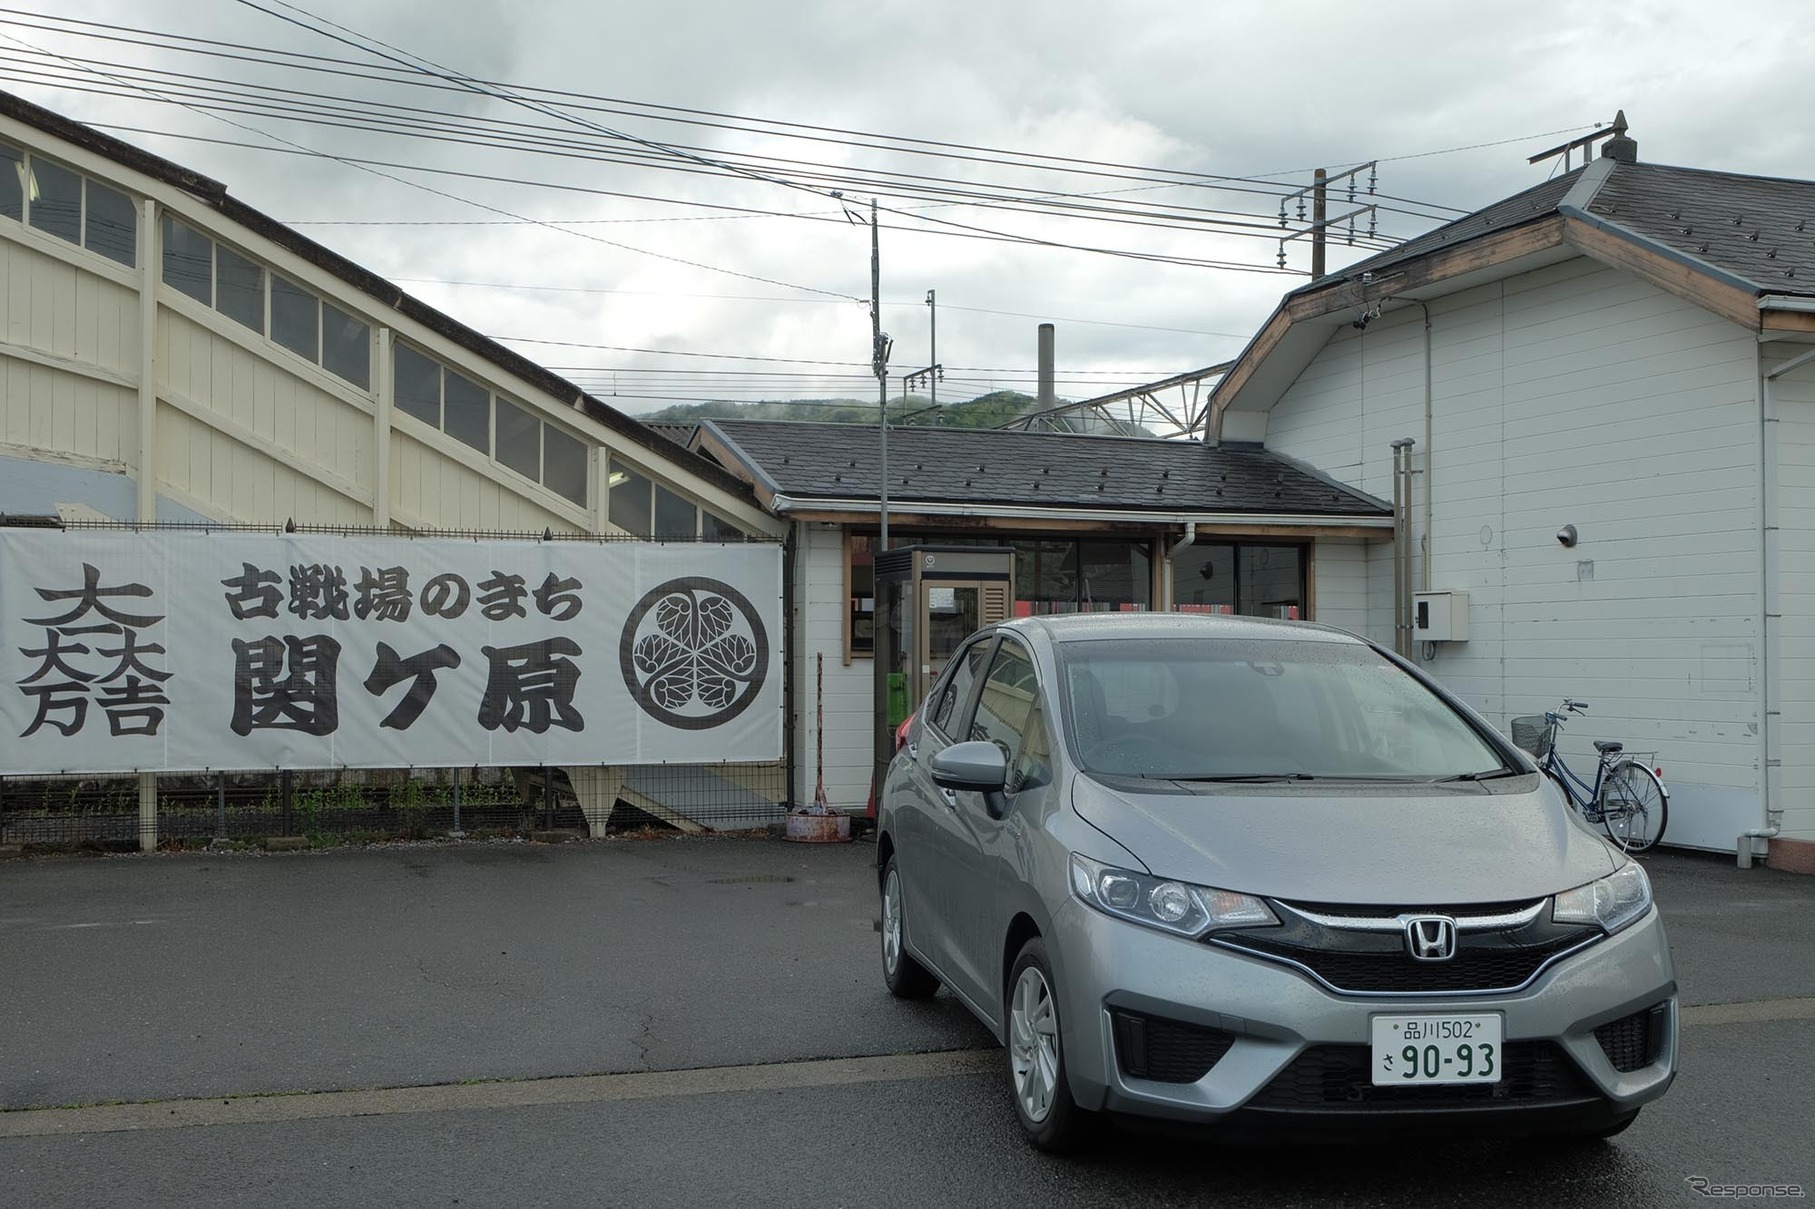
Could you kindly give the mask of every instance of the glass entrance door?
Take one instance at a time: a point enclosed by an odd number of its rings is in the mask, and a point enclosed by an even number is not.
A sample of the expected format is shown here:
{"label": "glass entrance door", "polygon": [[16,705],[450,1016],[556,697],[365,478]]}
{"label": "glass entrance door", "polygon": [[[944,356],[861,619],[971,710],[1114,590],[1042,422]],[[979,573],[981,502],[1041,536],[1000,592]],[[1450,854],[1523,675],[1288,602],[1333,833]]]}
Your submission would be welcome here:
{"label": "glass entrance door", "polygon": [[933,582],[925,585],[924,616],[919,694],[931,686],[961,642],[981,626],[982,584],[975,582]]}

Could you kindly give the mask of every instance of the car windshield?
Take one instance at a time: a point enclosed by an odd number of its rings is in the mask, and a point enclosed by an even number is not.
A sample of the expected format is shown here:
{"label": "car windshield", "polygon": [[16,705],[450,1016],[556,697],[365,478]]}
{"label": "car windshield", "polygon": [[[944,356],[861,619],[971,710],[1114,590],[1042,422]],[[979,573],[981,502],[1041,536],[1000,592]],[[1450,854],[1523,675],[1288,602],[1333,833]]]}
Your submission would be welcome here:
{"label": "car windshield", "polygon": [[1061,693],[1067,731],[1076,759],[1085,770],[1106,775],[1185,780],[1355,779],[1435,780],[1483,775],[1501,769],[1503,758],[1471,724],[1412,676],[1370,648],[1354,643],[1294,639],[1236,640],[1154,637],[1061,643]]}

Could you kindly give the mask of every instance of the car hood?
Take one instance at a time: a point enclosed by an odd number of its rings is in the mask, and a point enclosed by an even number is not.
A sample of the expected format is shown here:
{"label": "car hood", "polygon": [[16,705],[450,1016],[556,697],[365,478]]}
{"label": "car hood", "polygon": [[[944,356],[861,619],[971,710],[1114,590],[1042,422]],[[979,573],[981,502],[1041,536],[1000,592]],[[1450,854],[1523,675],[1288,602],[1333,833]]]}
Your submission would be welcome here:
{"label": "car hood", "polygon": [[1276,898],[1313,902],[1397,905],[1484,903],[1534,898],[1579,886],[1611,872],[1619,863],[1613,850],[1559,803],[1548,785],[1519,792],[1519,782],[1407,793],[1403,787],[1345,786],[1340,793],[1301,786],[1255,789],[1220,787],[1202,792],[1127,792],[1079,775],[1074,782],[1073,807],[1083,819],[1133,854],[1158,876]]}

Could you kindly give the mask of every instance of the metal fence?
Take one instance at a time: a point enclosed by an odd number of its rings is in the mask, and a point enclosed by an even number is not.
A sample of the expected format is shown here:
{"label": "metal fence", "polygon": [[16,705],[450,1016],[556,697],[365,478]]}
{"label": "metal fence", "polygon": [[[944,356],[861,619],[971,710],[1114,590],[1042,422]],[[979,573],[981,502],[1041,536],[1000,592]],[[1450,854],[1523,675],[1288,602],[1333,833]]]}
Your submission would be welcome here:
{"label": "metal fence", "polygon": [[[156,817],[158,845],[167,848],[198,847],[220,842],[257,843],[272,837],[301,837],[312,846],[465,835],[474,837],[550,833],[610,834],[650,829],[686,831],[737,830],[782,822],[788,786],[784,763],[641,766],[614,769],[604,797],[595,796],[590,820],[566,768],[527,768],[295,771],[158,776]],[[134,776],[72,778],[16,776],[0,779],[0,844],[47,850],[82,848],[129,851],[140,847],[139,782]]]}

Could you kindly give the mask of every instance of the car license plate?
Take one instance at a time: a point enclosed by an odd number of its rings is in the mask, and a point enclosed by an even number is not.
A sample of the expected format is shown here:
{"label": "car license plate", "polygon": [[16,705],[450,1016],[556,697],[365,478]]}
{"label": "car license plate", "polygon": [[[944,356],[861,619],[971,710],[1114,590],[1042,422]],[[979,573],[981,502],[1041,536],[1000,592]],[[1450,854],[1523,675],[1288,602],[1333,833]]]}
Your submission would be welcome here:
{"label": "car license plate", "polygon": [[1503,1026],[1501,1014],[1381,1015],[1371,1017],[1372,1083],[1377,1086],[1410,1086],[1440,1084],[1493,1083],[1500,1081]]}

